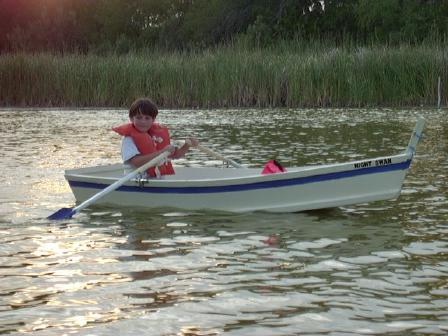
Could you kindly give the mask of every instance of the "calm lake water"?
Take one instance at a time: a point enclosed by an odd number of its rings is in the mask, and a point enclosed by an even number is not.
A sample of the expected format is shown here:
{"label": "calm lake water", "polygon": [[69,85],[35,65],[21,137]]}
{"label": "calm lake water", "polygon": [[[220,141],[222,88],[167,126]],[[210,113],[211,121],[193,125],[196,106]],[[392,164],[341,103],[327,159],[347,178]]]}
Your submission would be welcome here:
{"label": "calm lake water", "polygon": [[[2,174],[0,180],[0,334],[28,335],[303,335],[444,335],[448,333],[448,110],[292,110],[160,111],[160,121],[169,125],[178,139],[193,133],[206,145],[246,165],[259,166],[274,156],[287,166],[336,162],[397,153],[406,147],[417,115],[422,114],[428,121],[400,199],[312,212],[284,214],[249,213],[187,212],[176,209],[88,208],[70,220],[50,221],[45,218],[61,207],[74,206],[74,199],[62,173],[69,168],[119,162],[119,138],[109,128],[127,119],[125,110],[0,110],[0,153]],[[193,150],[179,165],[214,165],[219,163]]]}

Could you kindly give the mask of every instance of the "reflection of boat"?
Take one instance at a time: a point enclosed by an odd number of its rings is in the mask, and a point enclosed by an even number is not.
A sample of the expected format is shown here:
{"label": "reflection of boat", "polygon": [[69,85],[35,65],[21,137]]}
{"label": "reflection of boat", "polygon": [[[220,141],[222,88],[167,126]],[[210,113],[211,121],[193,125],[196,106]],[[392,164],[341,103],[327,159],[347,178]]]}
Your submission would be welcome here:
{"label": "reflection of boat", "polygon": [[[185,209],[212,209],[238,212],[260,210],[275,212],[290,212],[340,206],[395,198],[399,196],[403,182],[415,152],[415,148],[421,136],[425,120],[421,117],[417,123],[407,149],[401,154],[344,163],[287,168],[287,172],[261,175],[261,169],[247,168],[176,167],[176,174],[158,179],[132,179],[97,202],[103,204],[115,204],[123,206],[161,207],[173,207]],[[67,170],[65,176],[78,202],[82,202],[124,176],[124,168],[122,164],[113,165]]]}

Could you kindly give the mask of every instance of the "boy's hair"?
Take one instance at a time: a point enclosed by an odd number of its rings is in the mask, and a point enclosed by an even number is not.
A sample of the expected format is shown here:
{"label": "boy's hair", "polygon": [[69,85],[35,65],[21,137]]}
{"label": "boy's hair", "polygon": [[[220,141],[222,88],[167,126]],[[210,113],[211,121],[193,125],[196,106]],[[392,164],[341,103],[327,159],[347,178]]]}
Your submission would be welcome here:
{"label": "boy's hair", "polygon": [[158,109],[157,107],[150,99],[146,98],[139,98],[132,103],[129,110],[129,118],[133,118],[135,116],[140,114],[144,115],[148,115],[155,119],[158,113]]}

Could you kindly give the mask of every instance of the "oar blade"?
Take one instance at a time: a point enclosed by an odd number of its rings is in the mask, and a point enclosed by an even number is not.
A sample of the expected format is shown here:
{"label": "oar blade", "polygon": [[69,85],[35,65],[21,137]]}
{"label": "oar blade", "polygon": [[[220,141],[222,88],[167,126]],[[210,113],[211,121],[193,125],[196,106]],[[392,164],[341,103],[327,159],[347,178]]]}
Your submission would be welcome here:
{"label": "oar blade", "polygon": [[139,173],[143,172],[149,168],[158,164],[167,158],[171,154],[167,151],[164,151],[154,158],[150,160],[132,172],[122,177],[101,191],[97,193],[80,204],[73,208],[62,208],[46,218],[53,220],[67,219],[72,217],[75,214],[96,201],[102,197],[115,190],[134,177]]}
{"label": "oar blade", "polygon": [[53,220],[57,220],[68,219],[72,217],[75,213],[75,211],[73,211],[73,208],[62,208],[60,209],[51,215],[47,217],[48,219]]}

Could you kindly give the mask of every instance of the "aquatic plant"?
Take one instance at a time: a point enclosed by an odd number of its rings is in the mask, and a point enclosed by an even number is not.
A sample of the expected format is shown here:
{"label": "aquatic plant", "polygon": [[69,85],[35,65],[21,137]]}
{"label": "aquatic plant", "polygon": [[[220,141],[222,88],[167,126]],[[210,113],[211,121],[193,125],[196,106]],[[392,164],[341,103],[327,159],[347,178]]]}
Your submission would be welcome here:
{"label": "aquatic plant", "polygon": [[[340,47],[321,44],[305,48],[290,43],[286,45],[268,49],[246,48],[235,45],[197,52],[178,52],[170,53],[157,51],[134,54],[108,56],[72,54],[58,55],[45,53],[31,54],[0,54],[0,105],[5,106],[127,106],[135,98],[141,96],[151,97],[160,105],[167,108],[202,107],[236,107],[359,106],[406,106],[435,105],[437,101],[437,81],[440,76],[444,87],[448,84],[448,53],[446,47],[434,45],[417,46],[405,45],[394,47]],[[447,104],[447,95],[443,94],[442,104]]]}

